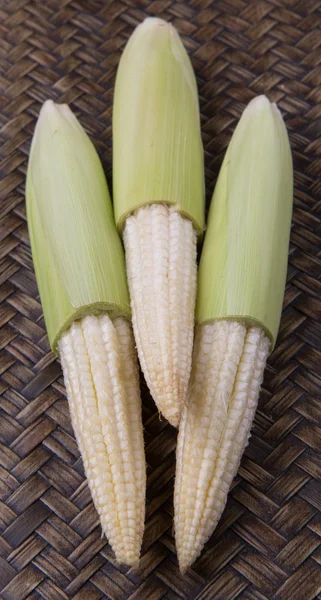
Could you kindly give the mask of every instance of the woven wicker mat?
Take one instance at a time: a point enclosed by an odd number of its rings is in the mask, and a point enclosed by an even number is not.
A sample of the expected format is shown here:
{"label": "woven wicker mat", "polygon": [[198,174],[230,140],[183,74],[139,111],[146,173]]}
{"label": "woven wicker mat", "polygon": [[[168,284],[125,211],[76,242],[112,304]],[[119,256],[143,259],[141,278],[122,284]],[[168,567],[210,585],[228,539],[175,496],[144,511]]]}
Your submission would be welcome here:
{"label": "woven wicker mat", "polygon": [[[0,597],[5,600],[68,599],[197,600],[302,600],[321,598],[321,244],[321,2],[310,0],[236,0],[176,2],[172,0],[105,1],[101,0],[0,0],[1,50],[1,118],[0,305]],[[134,26],[146,16],[156,14],[175,23],[193,60],[199,84],[208,196],[212,191],[226,144],[245,104],[256,94],[266,93],[281,106],[290,133],[295,165],[295,205],[284,310],[278,343],[269,363],[251,440],[234,483],[222,520],[197,563],[183,578],[178,571],[172,532],[173,505],[172,501],[176,432],[160,419],[145,387],[142,391],[148,473],[148,506],[141,569],[137,572],[118,566],[98,524],[71,427],[60,366],[49,350],[30,254],[24,206],[24,182],[31,137],[41,103],[48,97],[71,105],[94,140],[111,183],[111,110],[115,73],[121,51]]]}

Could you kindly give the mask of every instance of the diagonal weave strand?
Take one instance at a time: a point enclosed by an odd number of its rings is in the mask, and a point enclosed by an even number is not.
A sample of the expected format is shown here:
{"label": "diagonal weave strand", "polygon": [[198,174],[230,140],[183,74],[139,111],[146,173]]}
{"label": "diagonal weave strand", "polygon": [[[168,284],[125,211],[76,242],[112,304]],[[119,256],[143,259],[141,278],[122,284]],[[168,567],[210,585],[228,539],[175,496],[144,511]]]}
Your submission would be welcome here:
{"label": "diagonal weave strand", "polygon": [[[67,599],[196,600],[280,600],[321,598],[321,460],[319,451],[321,435],[321,88],[321,0],[191,0],[187,2],[168,0],[113,0],[3,0],[0,12],[1,41],[0,140],[1,163],[0,258],[0,597],[6,600]],[[99,528],[70,423],[60,366],[49,349],[32,266],[24,208],[24,182],[31,137],[41,103],[48,97],[71,105],[95,143],[111,183],[111,111],[115,73],[121,51],[134,26],[148,15],[156,15],[174,22],[192,58],[199,84],[208,199],[212,192],[227,142],[245,104],[256,94],[266,93],[282,109],[290,135],[295,166],[295,203],[286,294],[278,344],[270,359],[250,444],[243,459],[220,524],[193,569],[183,577],[178,572],[172,529],[173,505],[172,501],[176,435],[172,428],[159,418],[148,392],[143,385],[145,438],[148,467],[147,514],[142,563],[138,573],[119,566]]]}

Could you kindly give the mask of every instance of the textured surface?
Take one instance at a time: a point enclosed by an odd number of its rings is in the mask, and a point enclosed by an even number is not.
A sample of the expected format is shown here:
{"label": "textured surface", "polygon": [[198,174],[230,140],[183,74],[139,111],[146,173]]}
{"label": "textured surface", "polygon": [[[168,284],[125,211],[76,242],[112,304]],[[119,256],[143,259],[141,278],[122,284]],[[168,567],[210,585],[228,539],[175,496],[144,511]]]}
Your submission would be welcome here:
{"label": "textured surface", "polygon": [[186,400],[187,389],[191,367],[193,342],[197,271],[197,233],[191,221],[185,218],[173,207],[157,204],[141,207],[137,213],[127,218],[123,236],[126,258],[127,275],[131,302],[133,327],[139,360],[147,385],[160,413],[174,426],[178,426],[183,404]]}
{"label": "textured surface", "polygon": [[174,497],[174,517],[175,539],[178,559],[181,572],[185,573],[188,567],[193,564],[217,526],[226,504],[230,488],[239,468],[241,459],[248,440],[256,410],[270,346],[270,341],[261,328],[249,327],[237,322],[222,320],[196,326],[192,371],[189,385],[188,404],[183,408],[177,443]]}
{"label": "textured surface", "polygon": [[[0,3],[1,39],[1,146],[0,263],[0,393],[0,597],[6,600],[66,599],[199,600],[280,600],[321,598],[321,408],[321,186],[320,182],[321,84],[321,3],[317,0],[241,0],[141,1],[49,0],[40,3],[27,0],[5,0]],[[24,179],[31,136],[40,104],[46,98],[69,102],[94,139],[111,183],[111,108],[114,79],[119,54],[134,25],[149,13],[173,20],[190,52],[199,82],[208,195],[211,193],[228,139],[245,103],[262,91],[278,102],[287,124],[294,153],[295,181],[295,205],[287,289],[279,341],[268,365],[252,437],[219,526],[196,565],[183,578],[178,572],[172,534],[172,507],[175,431],[159,419],[153,403],[143,387],[145,436],[148,467],[147,520],[142,564],[139,573],[117,567],[107,542],[101,536],[69,420],[60,367],[49,352],[30,257],[24,209]]]}
{"label": "textured surface", "polygon": [[71,420],[83,463],[88,485],[104,532],[119,563],[138,567],[144,527],[146,474],[138,364],[131,324],[121,316],[111,321],[107,313],[96,316],[88,316],[80,321],[75,321],[59,341],[59,351]]}

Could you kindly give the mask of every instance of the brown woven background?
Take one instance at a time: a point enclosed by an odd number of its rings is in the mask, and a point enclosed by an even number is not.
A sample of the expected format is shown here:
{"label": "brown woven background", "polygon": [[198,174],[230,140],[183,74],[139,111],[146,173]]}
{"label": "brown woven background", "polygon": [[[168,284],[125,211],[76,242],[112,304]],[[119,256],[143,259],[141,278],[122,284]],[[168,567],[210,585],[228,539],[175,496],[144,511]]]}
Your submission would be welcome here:
{"label": "brown woven background", "polygon": [[[308,600],[321,597],[321,159],[321,2],[317,0],[191,0],[183,3],[172,0],[116,0],[112,2],[100,0],[0,0],[1,51],[0,106],[1,115],[0,304],[0,597],[5,600],[36,599],[189,600]],[[41,103],[48,97],[70,104],[95,142],[111,182],[111,111],[115,73],[121,51],[134,26],[147,15],[157,15],[172,21],[180,32],[193,61],[199,84],[208,195],[211,193],[228,139],[245,104],[256,94],[266,93],[281,106],[289,130],[294,155],[295,177],[295,205],[288,282],[278,346],[270,359],[253,433],[220,525],[192,570],[183,578],[178,571],[172,532],[175,431],[159,419],[148,393],[143,388],[145,437],[148,466],[148,509],[141,568],[138,573],[118,566],[100,530],[84,477],[79,453],[73,437],[60,367],[49,350],[30,255],[24,205],[24,182],[31,137]]]}

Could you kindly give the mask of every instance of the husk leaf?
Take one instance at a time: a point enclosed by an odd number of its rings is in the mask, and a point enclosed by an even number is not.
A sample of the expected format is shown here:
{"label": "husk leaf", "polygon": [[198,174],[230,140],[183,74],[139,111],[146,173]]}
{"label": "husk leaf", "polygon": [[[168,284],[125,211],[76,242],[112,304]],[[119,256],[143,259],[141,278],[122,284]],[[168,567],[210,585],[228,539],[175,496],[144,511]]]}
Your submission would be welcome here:
{"label": "husk leaf", "polygon": [[175,205],[182,214],[192,220],[200,235],[204,228],[204,171],[197,86],[191,62],[177,32],[173,26],[159,18],[148,18],[137,27],[126,46],[119,64],[116,81],[113,114],[113,195],[116,223],[121,231],[127,217],[141,206],[154,203],[167,203]]}
{"label": "husk leaf", "polygon": [[26,190],[27,218],[36,275],[50,344],[56,353],[58,339],[72,321],[88,314],[93,314],[106,310],[116,315],[130,316],[129,302],[122,245],[116,229],[106,181],[100,161],[93,145],[68,106],[55,104],[48,100],[42,107],[33,137],[28,166]]}
{"label": "husk leaf", "polygon": [[198,323],[219,319],[232,319],[262,326],[274,345],[279,327],[286,277],[293,198],[293,173],[291,152],[287,132],[281,115],[275,104],[271,104],[264,95],[254,99],[245,110],[230,141],[219,175],[211,203],[206,234],[200,262],[196,319]]}

